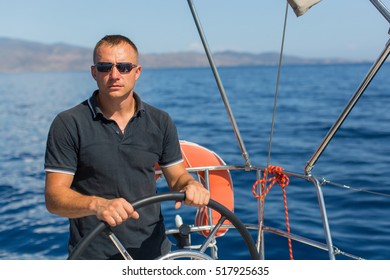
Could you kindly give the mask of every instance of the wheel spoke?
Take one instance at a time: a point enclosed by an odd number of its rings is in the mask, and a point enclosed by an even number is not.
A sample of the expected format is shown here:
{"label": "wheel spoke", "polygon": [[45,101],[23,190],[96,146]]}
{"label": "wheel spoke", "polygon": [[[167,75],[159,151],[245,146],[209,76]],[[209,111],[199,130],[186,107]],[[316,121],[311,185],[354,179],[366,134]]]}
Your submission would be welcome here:
{"label": "wheel spoke", "polygon": [[221,217],[218,222],[213,228],[209,235],[205,240],[202,245],[199,251],[203,253],[205,252],[211,242],[214,238],[214,237],[219,229],[222,225],[226,218],[225,216],[221,216]]}
{"label": "wheel spoke", "polygon": [[125,260],[133,260],[133,259],[126,249],[120,241],[116,236],[111,230],[109,230],[108,235],[108,236],[116,247],[121,254]]}

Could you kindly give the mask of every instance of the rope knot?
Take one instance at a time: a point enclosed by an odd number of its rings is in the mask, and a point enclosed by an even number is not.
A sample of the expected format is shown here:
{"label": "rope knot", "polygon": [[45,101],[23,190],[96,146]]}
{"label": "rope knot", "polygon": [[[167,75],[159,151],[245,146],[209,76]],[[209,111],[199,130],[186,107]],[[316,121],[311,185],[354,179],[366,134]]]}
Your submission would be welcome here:
{"label": "rope knot", "polygon": [[[252,192],[255,197],[264,200],[265,197],[271,188],[277,182],[279,186],[283,188],[287,187],[290,181],[288,176],[283,173],[283,168],[279,166],[273,166],[269,165],[264,171],[263,174],[263,178],[255,182],[252,187]],[[261,183],[262,190],[262,194],[259,196],[256,192],[256,186]],[[268,188],[267,188],[264,193],[265,185],[266,183],[270,183],[269,184]],[[267,179],[268,175],[275,175],[273,176],[268,178]]]}
{"label": "rope knot", "polygon": [[283,168],[278,166],[269,166],[268,170],[268,174],[275,175],[275,177],[270,178],[271,180],[276,182],[283,188],[289,185],[289,177],[283,173]]}
{"label": "rope knot", "polygon": [[[268,166],[263,173],[263,178],[255,182],[252,187],[252,192],[255,197],[262,200],[264,202],[265,197],[276,182],[282,189],[285,215],[287,232],[290,233],[290,228],[288,211],[287,200],[287,196],[285,187],[287,187],[290,181],[288,176],[283,173],[283,168],[278,166]],[[288,245],[289,249],[290,259],[293,260],[292,243],[291,239],[288,237]],[[261,195],[256,194],[256,186],[261,183]],[[265,190],[265,184],[269,182],[269,186]],[[274,176],[267,178],[269,174]]]}

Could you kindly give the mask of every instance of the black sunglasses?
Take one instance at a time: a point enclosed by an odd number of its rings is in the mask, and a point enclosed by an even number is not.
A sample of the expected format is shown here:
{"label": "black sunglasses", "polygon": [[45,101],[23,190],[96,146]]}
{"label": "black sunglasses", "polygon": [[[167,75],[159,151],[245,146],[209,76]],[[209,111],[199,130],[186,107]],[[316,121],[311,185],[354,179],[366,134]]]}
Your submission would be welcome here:
{"label": "black sunglasses", "polygon": [[95,64],[96,67],[99,72],[109,72],[111,71],[113,66],[115,65],[115,66],[120,73],[127,73],[129,72],[134,68],[138,66],[129,62],[124,62],[113,64],[115,63],[105,62],[99,62]]}

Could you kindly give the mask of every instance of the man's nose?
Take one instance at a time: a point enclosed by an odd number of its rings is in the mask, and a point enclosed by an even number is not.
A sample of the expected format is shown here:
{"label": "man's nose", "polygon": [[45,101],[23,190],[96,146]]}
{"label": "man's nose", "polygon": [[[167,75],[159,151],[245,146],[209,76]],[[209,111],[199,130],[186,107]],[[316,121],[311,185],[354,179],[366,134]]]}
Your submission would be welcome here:
{"label": "man's nose", "polygon": [[121,75],[116,66],[117,65],[113,65],[113,67],[111,69],[110,74],[111,78],[116,79],[120,78],[120,74]]}

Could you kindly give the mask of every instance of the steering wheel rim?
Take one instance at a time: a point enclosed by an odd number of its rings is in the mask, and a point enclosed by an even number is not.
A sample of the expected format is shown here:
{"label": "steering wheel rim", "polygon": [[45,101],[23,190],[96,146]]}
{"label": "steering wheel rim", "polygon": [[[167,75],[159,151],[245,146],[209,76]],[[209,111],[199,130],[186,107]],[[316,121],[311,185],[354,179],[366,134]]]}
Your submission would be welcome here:
{"label": "steering wheel rim", "polygon": [[[257,250],[254,242],[249,232],[245,226],[238,217],[223,205],[214,200],[210,199],[210,200],[207,206],[214,210],[218,212],[224,217],[231,222],[231,223],[237,230],[246,243],[247,247],[252,259],[260,259],[260,256]],[[101,220],[98,224],[89,234],[85,235],[75,247],[69,256],[67,260],[77,260],[84,251],[95,238],[99,234],[108,229],[110,229],[109,225],[102,221]],[[155,203],[174,200],[177,201],[185,201],[185,194],[182,192],[168,192],[170,193],[165,193],[153,195],[139,199],[131,204],[135,210],[136,210],[148,205]]]}

